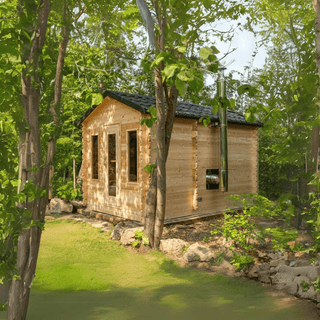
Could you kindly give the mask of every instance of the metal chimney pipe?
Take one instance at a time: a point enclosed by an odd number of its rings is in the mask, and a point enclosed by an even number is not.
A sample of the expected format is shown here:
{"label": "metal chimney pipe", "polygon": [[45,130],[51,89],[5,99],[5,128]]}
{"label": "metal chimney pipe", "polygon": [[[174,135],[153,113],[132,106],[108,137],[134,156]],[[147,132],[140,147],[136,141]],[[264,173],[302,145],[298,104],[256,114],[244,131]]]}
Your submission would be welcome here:
{"label": "metal chimney pipe", "polygon": [[[227,107],[223,105],[222,106],[219,111],[220,128],[221,146],[220,144],[221,150],[221,191],[226,192],[228,191],[228,157],[227,134]],[[217,81],[217,98],[226,98],[226,81],[223,72],[226,68],[222,67],[224,68],[219,68],[220,72]]]}

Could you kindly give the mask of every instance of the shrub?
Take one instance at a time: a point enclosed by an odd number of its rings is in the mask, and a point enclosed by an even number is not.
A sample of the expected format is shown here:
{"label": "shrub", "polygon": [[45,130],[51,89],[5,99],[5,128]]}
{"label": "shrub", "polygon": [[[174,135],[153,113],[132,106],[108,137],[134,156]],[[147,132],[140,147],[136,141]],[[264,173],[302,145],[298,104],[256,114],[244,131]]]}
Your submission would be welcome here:
{"label": "shrub", "polygon": [[244,269],[246,266],[254,261],[254,258],[251,256],[247,254],[243,255],[239,255],[234,252],[233,254],[234,256],[233,260],[231,260],[231,264],[233,264],[237,269],[237,271]]}
{"label": "shrub", "polygon": [[72,200],[82,200],[81,185],[82,184],[78,183],[76,184],[76,188],[74,191],[73,186],[73,180],[67,180],[66,183],[62,184],[62,178],[61,180],[61,185],[57,187],[55,193],[55,197],[61,198],[65,198],[71,201]]}
{"label": "shrub", "polygon": [[142,231],[140,232],[136,230],[135,233],[135,238],[139,239],[137,240],[139,241],[134,241],[132,242],[132,246],[135,247],[139,244],[143,242],[143,244],[148,245],[149,245],[149,240],[148,238]]}
{"label": "shrub", "polygon": [[269,236],[273,239],[271,241],[273,246],[273,250],[279,250],[284,249],[289,250],[291,249],[287,242],[296,240],[299,236],[299,234],[296,229],[295,231],[294,229],[289,230],[285,230],[278,228],[267,228],[264,232],[265,236]]}
{"label": "shrub", "polygon": [[[250,221],[251,214],[244,208],[243,214],[239,214],[231,215],[224,213],[224,221],[222,227],[218,227],[214,230],[210,231],[211,235],[217,234],[221,232],[224,237],[225,235],[227,242],[229,238],[235,241],[235,244],[246,250],[254,248],[250,245],[248,245],[249,238],[257,238],[253,233],[254,229],[256,228],[256,224]],[[231,212],[236,212],[229,208],[227,209]],[[234,247],[232,246],[229,248],[231,249]],[[211,226],[215,226],[213,223]]]}

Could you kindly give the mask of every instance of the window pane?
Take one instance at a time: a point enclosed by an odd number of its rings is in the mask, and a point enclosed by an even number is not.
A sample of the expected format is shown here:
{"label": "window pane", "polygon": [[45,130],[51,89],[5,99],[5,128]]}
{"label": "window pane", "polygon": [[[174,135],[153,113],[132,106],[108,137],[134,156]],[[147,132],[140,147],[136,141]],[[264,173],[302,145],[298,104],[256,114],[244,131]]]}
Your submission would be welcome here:
{"label": "window pane", "polygon": [[111,134],[109,135],[108,136],[108,166],[109,170],[108,174],[109,180],[109,196],[116,196],[116,146],[116,136],[115,134]]}
{"label": "window pane", "polygon": [[131,131],[133,132],[129,132],[129,181],[136,182],[137,182],[137,132],[135,131]]}
{"label": "window pane", "polygon": [[94,179],[98,179],[98,136],[92,136],[92,178]]}

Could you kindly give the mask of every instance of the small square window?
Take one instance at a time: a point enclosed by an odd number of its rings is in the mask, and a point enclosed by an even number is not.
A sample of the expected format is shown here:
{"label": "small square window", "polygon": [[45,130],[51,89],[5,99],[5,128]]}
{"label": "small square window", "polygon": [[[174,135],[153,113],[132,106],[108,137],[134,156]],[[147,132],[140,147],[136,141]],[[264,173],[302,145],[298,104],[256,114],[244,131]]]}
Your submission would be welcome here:
{"label": "small square window", "polygon": [[206,172],[206,190],[210,190],[219,189],[220,178],[219,177],[219,169],[207,169]]}

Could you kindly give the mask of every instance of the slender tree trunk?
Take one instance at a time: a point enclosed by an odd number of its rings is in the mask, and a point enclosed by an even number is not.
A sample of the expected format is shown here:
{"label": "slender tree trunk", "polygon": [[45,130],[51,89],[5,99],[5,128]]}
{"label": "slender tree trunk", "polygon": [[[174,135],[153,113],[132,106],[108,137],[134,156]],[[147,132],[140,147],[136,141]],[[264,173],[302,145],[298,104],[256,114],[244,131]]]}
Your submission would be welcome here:
{"label": "slender tree trunk", "polygon": [[76,179],[75,164],[75,159],[73,159],[73,187],[75,191],[76,189]]}
{"label": "slender tree trunk", "polygon": [[[44,44],[48,18],[51,4],[51,0],[43,0],[42,5],[38,7],[38,29],[35,33],[36,35],[32,43],[31,50],[28,50],[28,42],[23,51],[22,62],[29,61],[33,64],[33,72],[32,76],[28,75],[25,70],[21,73],[22,95],[22,101],[26,122],[29,127],[29,131],[25,133],[25,138],[22,144],[23,136],[21,136],[20,146],[23,146],[21,153],[21,176],[22,180],[21,189],[23,190],[26,180],[33,181],[37,188],[48,190],[49,182],[49,167],[53,160],[55,145],[55,140],[51,139],[48,144],[48,148],[44,166],[41,169],[40,139],[38,121],[39,112],[40,92],[39,85],[41,80],[35,70],[39,69],[39,59],[38,55],[42,50]],[[31,285],[35,275],[42,230],[37,226],[33,226],[28,229],[23,229],[18,238],[17,267],[19,273],[20,279],[13,280],[9,289],[7,316],[8,320],[26,320]],[[62,76],[62,71],[67,44],[69,39],[70,29],[66,27],[62,31],[63,37],[63,41],[60,46],[56,72],[54,105],[51,110],[54,119],[54,123],[58,126],[58,120],[55,109],[61,98]],[[34,200],[32,203],[27,201],[20,205],[32,212],[32,220],[43,222],[45,221],[45,210],[48,200],[48,196]],[[25,14],[22,10],[25,4],[23,0],[20,0],[18,4],[18,11],[21,16]],[[34,172],[30,170],[36,166],[38,170]],[[66,15],[66,6],[64,15]]]}
{"label": "slender tree trunk", "polygon": [[157,132],[156,134],[157,138],[157,198],[156,215],[154,231],[154,245],[155,247],[159,246],[162,232],[163,228],[163,224],[165,215],[166,193],[166,170],[165,147],[165,125],[166,119],[165,114],[163,92],[163,88],[161,72],[158,68],[155,68],[156,99],[157,117],[158,121]]}
{"label": "slender tree trunk", "polygon": [[[147,195],[146,204],[145,220],[144,231],[145,235],[149,238],[149,246],[152,248],[157,247],[154,244],[154,237],[155,215],[157,204],[157,170],[153,170],[151,176],[151,180],[149,188]],[[178,94],[175,85],[172,85],[168,93],[167,89],[166,82],[164,82],[164,87],[166,96],[167,106],[166,121],[165,126],[166,130],[165,143],[165,163],[168,157],[169,149],[173,127],[173,123],[176,111],[177,99]],[[157,165],[157,159],[155,164]]]}
{"label": "slender tree trunk", "polygon": [[[312,173],[318,173],[319,153],[319,125],[318,125],[313,128],[312,134],[311,145],[311,157],[312,165],[310,169],[311,169]],[[320,77],[320,0],[313,0],[313,3],[314,9],[316,13],[315,23],[316,31],[316,59],[315,59],[317,64],[319,77]],[[309,192],[315,192],[316,190],[315,186],[309,186]],[[320,86],[318,89],[318,100],[319,100],[320,94]],[[319,111],[320,114],[320,108],[318,111]]]}
{"label": "slender tree trunk", "polygon": [[[150,183],[149,188],[147,193],[146,202],[145,213],[144,232],[147,237],[148,237],[149,241],[149,246],[154,249],[154,231],[155,217],[157,197],[156,198],[157,192],[157,170],[155,169],[154,168],[150,178]],[[157,166],[157,159],[155,165]]]}
{"label": "slender tree trunk", "polygon": [[[147,195],[144,232],[149,239],[149,246],[152,248],[158,247],[160,244],[161,237],[163,230],[165,216],[166,192],[166,163],[168,155],[174,119],[176,111],[177,99],[177,90],[174,84],[171,86],[168,93],[166,82],[162,83],[161,69],[163,69],[163,65],[161,64],[159,69],[155,69],[156,104],[158,123],[156,138],[157,136],[157,147],[158,147],[156,163],[157,169],[153,171],[149,188]],[[158,40],[158,47],[162,52],[164,49],[166,16],[160,14],[157,0],[154,0],[154,6],[160,28],[160,37]],[[165,94],[167,108],[165,113],[163,95]]]}

